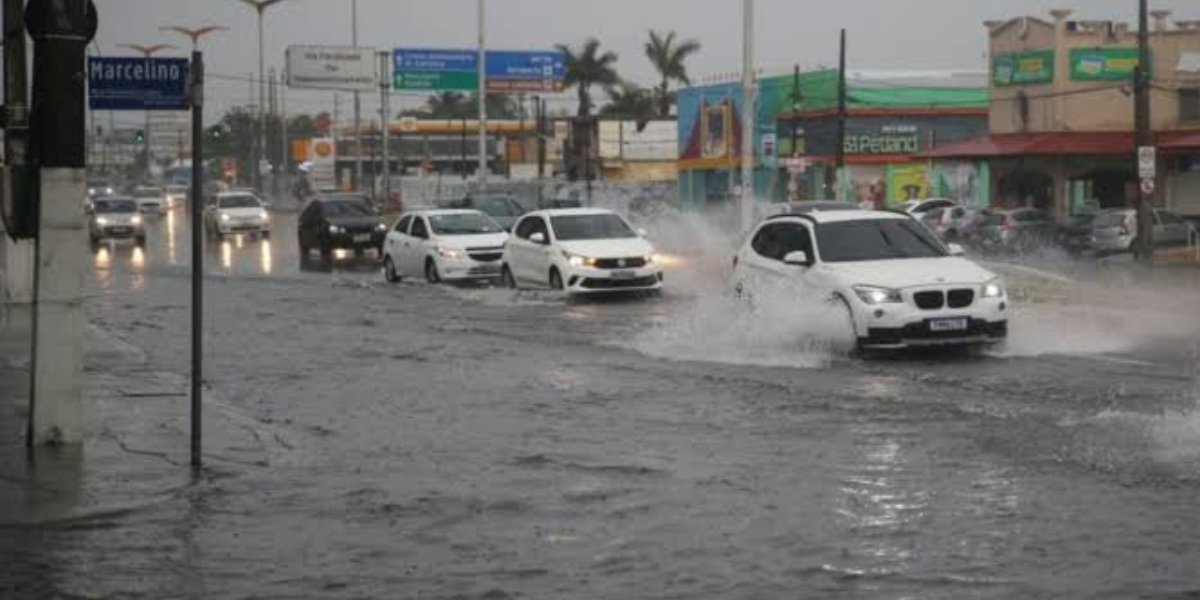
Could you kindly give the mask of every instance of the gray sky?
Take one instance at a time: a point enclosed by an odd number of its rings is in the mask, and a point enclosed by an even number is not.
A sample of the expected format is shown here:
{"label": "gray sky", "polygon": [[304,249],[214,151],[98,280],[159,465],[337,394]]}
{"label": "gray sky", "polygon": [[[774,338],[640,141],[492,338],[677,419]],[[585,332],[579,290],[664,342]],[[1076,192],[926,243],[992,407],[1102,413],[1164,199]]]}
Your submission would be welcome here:
{"label": "gray sky", "polygon": [[[774,73],[788,70],[797,62],[803,66],[834,65],[837,59],[837,29],[848,28],[850,65],[854,68],[985,68],[986,35],[981,21],[1029,14],[1045,17],[1051,7],[1073,8],[1080,19],[1133,19],[1136,0],[758,0],[758,66]],[[741,59],[741,0],[487,0],[489,47],[508,49],[545,49],[556,43],[578,44],[591,35],[620,55],[619,70],[626,78],[646,85],[654,77],[641,49],[648,29],[677,31],[681,37],[699,39],[704,49],[689,65],[693,77],[738,71]],[[180,35],[158,32],[159,26],[173,24],[195,27],[211,24],[229,25],[231,31],[214,34],[203,43],[210,73],[247,76],[258,68],[254,11],[234,0],[95,0],[101,16],[98,40],[104,54],[123,54],[116,44],[170,42],[183,48],[189,44]],[[382,49],[405,46],[472,47],[476,36],[476,0],[359,0],[360,44]],[[266,28],[267,66],[280,67],[285,47],[295,44],[349,44],[351,37],[350,0],[289,0],[268,10]],[[250,101],[249,83],[219,82],[210,91],[215,110]],[[297,92],[289,95],[289,112],[312,112],[332,106],[331,93]],[[1200,3],[1195,0],[1157,0],[1152,7],[1174,9],[1173,18],[1200,19]],[[364,99],[364,111],[376,109],[376,100]],[[410,97],[404,106],[420,102]]]}

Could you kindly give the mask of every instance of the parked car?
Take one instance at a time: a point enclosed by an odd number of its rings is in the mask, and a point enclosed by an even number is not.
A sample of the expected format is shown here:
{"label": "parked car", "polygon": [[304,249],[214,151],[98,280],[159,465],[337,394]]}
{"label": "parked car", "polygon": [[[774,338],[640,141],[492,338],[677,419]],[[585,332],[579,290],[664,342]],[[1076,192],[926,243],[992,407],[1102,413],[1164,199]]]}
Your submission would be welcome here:
{"label": "parked car", "polygon": [[973,244],[978,237],[980,224],[984,213],[981,209],[957,205],[947,207],[937,208],[925,212],[922,217],[922,221],[944,241],[948,243]]}
{"label": "parked car", "polygon": [[139,211],[145,214],[162,214],[165,209],[163,190],[157,187],[143,186],[139,186],[134,189],[132,194],[138,205]]}
{"label": "parked car", "polygon": [[935,209],[951,207],[959,205],[956,201],[950,199],[938,198],[920,199],[909,200],[898,204],[893,207],[894,210],[911,214],[921,215]]}
{"label": "parked car", "polygon": [[93,247],[97,246],[106,241],[117,240],[133,240],[137,246],[146,246],[146,232],[143,218],[140,212],[138,203],[133,197],[122,197],[110,196],[93,199],[93,209],[88,222],[89,239]]}
{"label": "parked car", "polygon": [[383,248],[384,277],[390,282],[398,282],[405,277],[424,276],[429,283],[483,279],[499,279],[502,273],[501,260],[508,234],[488,216],[480,211],[456,209],[410,211],[402,216],[388,233]]}
{"label": "parked car", "polygon": [[490,217],[506,231],[511,231],[518,218],[525,214],[526,209],[510,195],[504,194],[472,194],[450,204],[449,208],[476,210],[483,212]]}
{"label": "parked car", "polygon": [[206,232],[210,235],[220,237],[238,234],[247,234],[268,238],[271,232],[271,223],[269,213],[259,198],[249,193],[241,192],[218,193],[204,211],[204,224]]}
{"label": "parked car", "polygon": [[1070,215],[1056,227],[1056,243],[1076,257],[1092,249],[1092,231],[1097,214],[1093,213]]}
{"label": "parked car", "polygon": [[556,209],[532,212],[522,217],[505,247],[502,270],[504,281],[511,287],[535,286],[565,291],[569,295],[619,291],[656,291],[662,289],[663,273],[654,258],[655,250],[640,232],[636,232],[625,219],[611,211],[600,209]]}
{"label": "parked car", "polygon": [[369,249],[380,250],[388,228],[379,215],[374,205],[363,196],[352,194],[326,196],[308,203],[302,211],[298,220],[298,240],[301,257],[307,257],[311,250],[319,250],[323,258],[330,258],[335,250],[342,249],[353,250],[359,257]]}
{"label": "parked car", "polygon": [[833,211],[772,216],[755,227],[737,254],[732,283],[738,294],[754,296],[799,288],[802,293],[796,301],[831,303],[842,308],[859,348],[878,349],[936,345],[973,345],[994,343],[1007,337],[1008,301],[1002,281],[994,274],[961,256],[962,250],[957,244],[945,245],[912,216],[884,211]]}
{"label": "parked car", "polygon": [[[1136,248],[1138,225],[1137,212],[1133,209],[1114,209],[1102,211],[1095,219],[1092,230],[1092,248],[1099,256],[1133,252]],[[1154,209],[1155,223],[1153,229],[1153,239],[1155,247],[1167,247],[1184,246],[1188,244],[1192,226],[1176,214],[1166,211]]]}
{"label": "parked car", "polygon": [[1056,226],[1052,218],[1044,211],[1032,208],[1019,208],[1017,209],[995,210],[985,211],[979,223],[979,244],[985,251],[1005,253],[1023,253],[1042,248],[1052,244],[1054,240]]}

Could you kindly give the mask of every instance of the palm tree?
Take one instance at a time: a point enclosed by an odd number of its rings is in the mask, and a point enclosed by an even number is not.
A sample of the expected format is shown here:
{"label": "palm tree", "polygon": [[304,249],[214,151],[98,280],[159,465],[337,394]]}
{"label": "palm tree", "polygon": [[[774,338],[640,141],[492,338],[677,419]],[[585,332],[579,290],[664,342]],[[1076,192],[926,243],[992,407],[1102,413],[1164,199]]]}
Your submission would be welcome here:
{"label": "palm tree", "polygon": [[622,82],[619,87],[609,90],[610,103],[601,109],[600,114],[604,116],[638,121],[639,123],[647,121],[655,116],[656,110],[654,99],[650,91],[628,82]]}
{"label": "palm tree", "polygon": [[576,87],[579,103],[578,116],[583,117],[589,116],[593,105],[591,98],[591,88],[595,85],[611,88],[619,83],[620,79],[614,67],[618,59],[618,55],[610,51],[600,53],[600,42],[595,38],[589,38],[577,52],[568,46],[560,44],[556,48],[565,55],[565,65],[566,69],[565,82],[566,87]]}
{"label": "palm tree", "polygon": [[655,31],[651,30],[645,46],[645,54],[661,77],[660,85],[655,92],[660,117],[669,117],[671,107],[674,102],[674,95],[670,89],[671,81],[677,81],[685,85],[690,85],[690,79],[687,73],[685,63],[688,58],[699,51],[701,47],[698,41],[688,39],[676,45],[676,34],[673,30],[664,36]]}

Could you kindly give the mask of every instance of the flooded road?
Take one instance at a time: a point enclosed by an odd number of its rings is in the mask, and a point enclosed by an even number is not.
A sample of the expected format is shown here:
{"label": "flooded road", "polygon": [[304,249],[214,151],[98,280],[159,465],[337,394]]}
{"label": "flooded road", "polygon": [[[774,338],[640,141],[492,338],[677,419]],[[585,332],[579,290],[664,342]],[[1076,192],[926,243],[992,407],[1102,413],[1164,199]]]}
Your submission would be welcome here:
{"label": "flooded road", "polygon": [[[207,256],[206,366],[209,384],[222,401],[274,432],[279,443],[267,464],[213,467],[202,482],[145,509],[56,526],[3,531],[0,560],[18,597],[132,598],[837,598],[1190,597],[1200,592],[1200,366],[1194,302],[1168,299],[1152,310],[1126,302],[1021,305],[1009,344],[978,357],[951,352],[854,359],[806,336],[817,325],[792,313],[745,315],[723,295],[717,251],[686,254],[668,270],[668,289],[661,299],[570,302],[548,292],[385,284],[375,261],[349,256],[316,266],[297,257],[293,216],[279,214],[272,239],[211,244]],[[186,220],[177,213],[154,226],[145,252],[119,247],[97,252],[87,311],[92,322],[144,351],[156,368],[187,373],[188,241]]]}

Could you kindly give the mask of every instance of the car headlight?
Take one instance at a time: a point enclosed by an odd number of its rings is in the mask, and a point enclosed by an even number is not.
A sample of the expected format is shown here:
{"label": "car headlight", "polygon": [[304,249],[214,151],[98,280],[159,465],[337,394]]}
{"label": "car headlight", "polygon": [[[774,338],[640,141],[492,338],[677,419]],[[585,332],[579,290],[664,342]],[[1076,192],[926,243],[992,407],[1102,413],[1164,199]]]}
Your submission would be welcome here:
{"label": "car headlight", "polygon": [[376,230],[380,232],[383,232],[387,230],[387,225],[383,223],[381,223],[377,225]]}
{"label": "car headlight", "polygon": [[893,303],[902,303],[901,293],[897,290],[874,286],[859,285],[861,286],[854,286],[853,290],[860,299],[865,303],[869,305],[873,305]]}
{"label": "car headlight", "polygon": [[1001,279],[997,278],[990,281],[984,284],[982,290],[982,298],[1002,298],[1005,294],[1005,289]]}
{"label": "car headlight", "polygon": [[585,266],[589,267],[593,267],[597,264],[598,259],[590,257],[575,255],[565,251],[562,251],[563,256],[567,259],[569,265],[575,267],[581,267]]}
{"label": "car headlight", "polygon": [[142,219],[139,215],[135,215],[131,217],[130,221],[132,225],[137,226],[142,224]]}
{"label": "car headlight", "polygon": [[108,225],[109,224],[109,220],[107,218],[103,217],[98,217],[96,220],[97,225],[104,226]]}
{"label": "car headlight", "polygon": [[227,214],[221,214],[220,217],[221,221],[226,222],[230,221],[231,220],[231,216]]}
{"label": "car headlight", "polygon": [[343,232],[344,231],[341,227],[334,225],[330,225],[328,229],[329,233],[334,234],[338,234]]}
{"label": "car headlight", "polygon": [[261,210],[259,216],[262,221],[267,221],[271,218],[270,217],[269,213],[264,209],[265,210]]}
{"label": "car headlight", "polygon": [[462,253],[457,250],[449,248],[438,247],[437,250],[438,254],[444,258],[455,260],[462,258]]}

